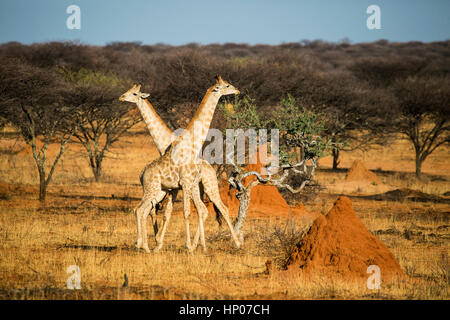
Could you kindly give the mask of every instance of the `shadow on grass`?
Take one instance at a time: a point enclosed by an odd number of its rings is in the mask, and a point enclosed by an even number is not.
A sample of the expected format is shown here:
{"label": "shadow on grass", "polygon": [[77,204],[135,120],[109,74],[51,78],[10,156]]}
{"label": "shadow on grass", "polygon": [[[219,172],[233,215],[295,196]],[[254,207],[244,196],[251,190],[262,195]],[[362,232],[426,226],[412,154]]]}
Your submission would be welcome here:
{"label": "shadow on grass", "polygon": [[123,249],[128,250],[131,248],[125,247],[121,248],[123,247],[113,246],[103,246],[89,245],[69,244],[61,244],[56,247],[57,251],[64,248],[73,249],[90,250],[94,250],[106,252],[110,252],[114,251],[118,249]]}
{"label": "shadow on grass", "polygon": [[407,200],[415,202],[428,202],[439,203],[450,204],[450,199],[449,199],[434,195],[425,193],[410,189],[405,188],[401,189],[397,189],[383,193],[374,195],[358,196],[349,196],[352,198],[356,198],[368,200],[383,201],[392,201],[401,202]]}
{"label": "shadow on grass", "polygon": [[111,200],[132,201],[139,201],[142,199],[141,198],[126,196],[119,197],[114,195],[108,196],[100,196],[80,195],[74,195],[60,194],[55,195],[62,198],[78,199],[83,200]]}
{"label": "shadow on grass", "polygon": [[92,288],[83,288],[83,283],[81,283],[82,288],[77,290],[72,290],[64,288],[59,288],[46,286],[41,288],[29,288],[27,287],[19,289],[0,288],[0,300],[89,300],[118,300],[127,299],[139,300],[143,299],[147,300],[198,299],[206,299],[206,296],[200,296],[190,293],[185,292],[179,288],[170,287],[166,288],[159,285],[155,285],[144,287],[137,287],[133,286],[125,287],[110,287],[104,286]]}
{"label": "shadow on grass", "polygon": [[[408,179],[412,180],[417,179],[414,172],[397,171],[389,170],[376,169],[371,171],[378,175],[389,177],[392,176],[398,176],[402,179]],[[433,182],[436,181],[444,181],[442,182],[448,181],[447,176],[424,173],[422,173],[422,179],[428,179]],[[316,172],[335,173],[347,173],[350,168],[339,168],[335,169],[331,168],[320,168],[316,170]]]}

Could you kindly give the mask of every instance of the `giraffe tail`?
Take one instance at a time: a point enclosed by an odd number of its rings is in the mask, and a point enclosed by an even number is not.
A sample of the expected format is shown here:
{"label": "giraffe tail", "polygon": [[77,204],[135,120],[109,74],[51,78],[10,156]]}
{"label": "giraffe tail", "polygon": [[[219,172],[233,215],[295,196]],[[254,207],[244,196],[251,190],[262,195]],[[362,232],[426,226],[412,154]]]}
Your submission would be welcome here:
{"label": "giraffe tail", "polygon": [[219,227],[221,227],[223,222],[223,220],[222,215],[220,211],[216,206],[213,202],[213,204],[214,210],[216,214],[216,220],[218,223]]}

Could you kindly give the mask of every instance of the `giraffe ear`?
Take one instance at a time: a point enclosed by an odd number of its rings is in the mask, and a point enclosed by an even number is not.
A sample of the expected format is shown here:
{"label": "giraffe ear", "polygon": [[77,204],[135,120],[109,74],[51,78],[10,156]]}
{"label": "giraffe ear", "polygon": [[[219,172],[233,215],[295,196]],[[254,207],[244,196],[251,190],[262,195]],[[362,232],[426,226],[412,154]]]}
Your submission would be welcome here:
{"label": "giraffe ear", "polygon": [[140,97],[144,99],[149,97],[151,95],[147,93],[142,93],[141,92]]}

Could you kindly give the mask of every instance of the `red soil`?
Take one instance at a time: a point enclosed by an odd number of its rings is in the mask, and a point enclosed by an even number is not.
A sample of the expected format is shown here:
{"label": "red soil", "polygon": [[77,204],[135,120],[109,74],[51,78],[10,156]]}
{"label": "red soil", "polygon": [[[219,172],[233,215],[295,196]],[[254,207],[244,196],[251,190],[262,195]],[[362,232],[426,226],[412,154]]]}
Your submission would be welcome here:
{"label": "red soil", "polygon": [[294,249],[285,266],[287,270],[296,272],[302,270],[303,274],[336,279],[341,278],[345,280],[366,281],[370,275],[366,273],[369,265],[376,265],[380,268],[382,284],[391,281],[397,277],[401,279],[405,276],[399,264],[389,250],[381,241],[371,234],[360,220],[356,216],[349,198],[343,196],[338,198],[333,207],[326,216],[321,215],[314,222],[311,228],[298,245]]}
{"label": "red soil", "polygon": [[347,173],[345,179],[345,181],[362,181],[371,183],[382,184],[382,181],[377,177],[375,173],[372,172],[365,168],[365,167],[361,160],[355,160],[352,165],[352,166]]}
{"label": "red soil", "polygon": [[0,182],[0,195],[7,196],[15,194],[26,193],[31,193],[36,192],[36,188],[25,186],[17,186],[3,182]]}
{"label": "red soil", "polygon": [[0,182],[0,194],[8,194],[14,191],[14,186],[3,182]]}

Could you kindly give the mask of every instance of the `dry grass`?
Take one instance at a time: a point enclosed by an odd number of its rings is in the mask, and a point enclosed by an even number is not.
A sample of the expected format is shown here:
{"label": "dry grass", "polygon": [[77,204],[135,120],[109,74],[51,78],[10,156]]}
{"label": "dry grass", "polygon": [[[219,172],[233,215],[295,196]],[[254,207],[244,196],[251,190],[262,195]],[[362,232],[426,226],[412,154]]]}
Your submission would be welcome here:
{"label": "dry grass", "polygon": [[[355,210],[366,226],[390,248],[404,270],[411,278],[411,282],[399,282],[376,291],[338,280],[306,279],[300,275],[266,274],[266,260],[280,262],[288,253],[289,245],[301,236],[307,226],[300,220],[289,220],[279,217],[248,217],[245,227],[246,240],[243,249],[235,249],[229,238],[210,216],[205,227],[209,252],[206,256],[199,251],[189,255],[184,248],[185,238],[181,204],[177,201],[163,249],[159,254],[146,254],[135,250],[135,219],[131,209],[138,203],[141,193],[138,177],[143,165],[157,155],[146,133],[126,137],[117,144],[105,163],[106,177],[102,183],[95,183],[78,146],[71,147],[58,168],[46,204],[37,202],[35,168],[27,149],[21,149],[20,142],[15,143],[18,152],[1,152],[0,157],[0,181],[24,186],[24,193],[17,193],[0,200],[0,299],[296,299],[348,298],[353,299],[449,299],[449,277],[448,257],[450,240],[449,205],[444,204],[363,200],[357,197],[352,198]],[[349,167],[354,158],[362,158],[370,169],[382,169],[379,174],[384,183],[418,189],[428,193],[441,194],[448,191],[448,150],[444,149],[425,162],[424,172],[428,174],[423,182],[416,182],[411,175],[413,162],[402,141],[394,149],[380,152],[344,154],[343,167]],[[337,196],[324,192],[304,205],[308,210],[326,213]],[[81,270],[81,290],[66,290],[67,266],[77,264]],[[319,179],[342,179],[345,172],[321,171]],[[14,143],[12,139],[2,138],[0,151],[10,149]],[[196,228],[196,215],[192,214],[192,226]],[[123,288],[125,273],[129,284]],[[320,164],[326,167],[328,158]],[[154,238],[150,234],[150,246]]]}

